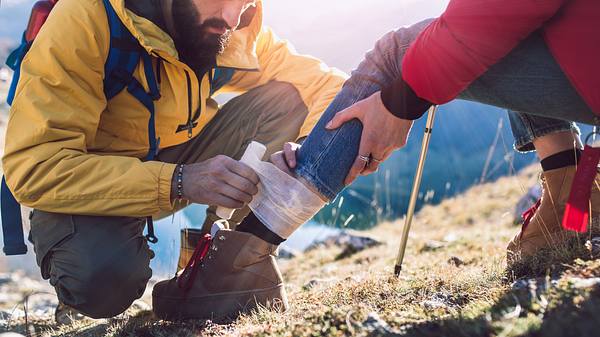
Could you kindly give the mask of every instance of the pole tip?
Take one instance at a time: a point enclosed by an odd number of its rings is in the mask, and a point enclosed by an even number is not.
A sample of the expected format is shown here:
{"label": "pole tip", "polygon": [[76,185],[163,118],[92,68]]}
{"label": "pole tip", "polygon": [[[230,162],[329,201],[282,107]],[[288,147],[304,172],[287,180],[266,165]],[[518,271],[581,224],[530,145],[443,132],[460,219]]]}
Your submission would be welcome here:
{"label": "pole tip", "polygon": [[402,265],[396,265],[394,271],[395,276],[398,277],[400,274],[402,269]]}

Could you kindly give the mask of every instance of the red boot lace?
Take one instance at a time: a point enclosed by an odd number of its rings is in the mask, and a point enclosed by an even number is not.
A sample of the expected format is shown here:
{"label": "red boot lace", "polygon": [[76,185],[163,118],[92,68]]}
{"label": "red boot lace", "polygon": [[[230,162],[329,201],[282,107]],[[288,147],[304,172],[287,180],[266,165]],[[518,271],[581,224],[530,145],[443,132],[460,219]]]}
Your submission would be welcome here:
{"label": "red boot lace", "polygon": [[208,252],[212,242],[212,238],[210,234],[206,234],[197,244],[193,254],[185,268],[181,274],[177,278],[177,283],[180,288],[187,292],[193,284],[198,272],[198,270],[201,265],[204,258]]}
{"label": "red boot lace", "polygon": [[521,237],[522,236],[527,226],[528,226],[541,204],[541,199],[538,199],[538,200],[535,204],[522,214],[523,222],[521,233]]}

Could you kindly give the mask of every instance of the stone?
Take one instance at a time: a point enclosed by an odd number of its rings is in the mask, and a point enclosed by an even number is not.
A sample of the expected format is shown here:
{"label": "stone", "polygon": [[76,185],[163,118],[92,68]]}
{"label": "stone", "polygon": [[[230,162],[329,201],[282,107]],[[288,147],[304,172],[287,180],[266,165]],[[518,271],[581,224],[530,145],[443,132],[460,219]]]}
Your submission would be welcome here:
{"label": "stone", "polygon": [[299,252],[287,246],[283,245],[281,245],[278,249],[277,259],[292,259],[296,257],[300,254]]}
{"label": "stone", "polygon": [[328,285],[337,281],[337,279],[333,278],[330,278],[326,279],[313,279],[304,284],[302,288],[305,290],[309,290],[315,287],[323,285]]}
{"label": "stone", "polygon": [[434,251],[438,250],[447,246],[447,243],[445,242],[433,240],[429,240],[425,242],[423,246],[420,250],[422,252]]}
{"label": "stone", "polygon": [[528,210],[532,206],[541,198],[542,193],[542,189],[540,185],[536,184],[528,190],[528,192],[523,196],[521,198],[516,204],[513,216],[514,216],[514,223],[518,224],[522,222],[522,214]]}
{"label": "stone", "polygon": [[367,319],[362,323],[362,327],[367,333],[368,331],[368,336],[400,336],[399,332],[392,329],[387,322],[380,318],[376,312],[369,313]]}
{"label": "stone", "polygon": [[466,264],[465,262],[458,257],[454,256],[453,256],[446,262],[449,264],[454,266],[459,267]]}
{"label": "stone", "polygon": [[344,230],[338,233],[328,236],[323,239],[316,241],[305,250],[308,251],[321,247],[330,247],[334,246],[343,248],[342,252],[336,256],[336,260],[346,258],[351,256],[366,249],[384,244],[380,241],[371,237],[364,236],[354,231]]}
{"label": "stone", "polygon": [[568,280],[571,284],[573,288],[582,289],[590,288],[600,286],[600,278],[596,277],[597,278],[572,278]]}

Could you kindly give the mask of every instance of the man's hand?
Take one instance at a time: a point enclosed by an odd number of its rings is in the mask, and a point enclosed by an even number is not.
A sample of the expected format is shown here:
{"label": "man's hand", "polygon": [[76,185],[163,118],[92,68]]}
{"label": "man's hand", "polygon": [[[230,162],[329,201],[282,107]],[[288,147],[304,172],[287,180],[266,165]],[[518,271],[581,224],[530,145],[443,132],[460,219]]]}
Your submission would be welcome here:
{"label": "man's hand", "polygon": [[[414,121],[400,119],[387,110],[381,99],[381,93],[377,92],[371,96],[336,114],[335,116],[326,127],[330,130],[337,129],[345,123],[353,119],[357,119],[362,122],[363,128],[358,155],[345,181],[346,186],[352,183],[360,174],[367,175],[377,171],[380,164],[390,156],[392,152],[404,146],[406,142]],[[370,157],[370,162],[365,159]]]}
{"label": "man's hand", "polygon": [[292,171],[296,166],[296,152],[300,147],[302,145],[295,143],[289,142],[284,144],[283,150],[275,153],[271,155],[270,161],[277,167],[281,170],[292,176]]}
{"label": "man's hand", "polygon": [[[259,177],[253,169],[246,165],[227,156],[220,155],[203,162],[195,164],[185,165],[183,172],[183,197],[191,202],[201,204],[212,205],[234,209],[238,209],[243,207],[249,203],[254,195],[258,192]],[[176,173],[173,178],[172,198],[176,197]]]}

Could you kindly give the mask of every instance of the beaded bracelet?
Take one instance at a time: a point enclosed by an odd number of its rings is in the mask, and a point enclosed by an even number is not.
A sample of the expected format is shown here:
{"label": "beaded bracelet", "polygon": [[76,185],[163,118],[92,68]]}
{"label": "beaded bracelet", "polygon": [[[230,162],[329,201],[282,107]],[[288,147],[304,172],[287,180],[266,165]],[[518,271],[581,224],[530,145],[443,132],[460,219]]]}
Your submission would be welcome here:
{"label": "beaded bracelet", "polygon": [[177,182],[177,189],[176,191],[178,200],[181,201],[183,200],[183,174],[184,164],[180,164],[177,168],[177,174],[176,178]]}

